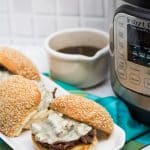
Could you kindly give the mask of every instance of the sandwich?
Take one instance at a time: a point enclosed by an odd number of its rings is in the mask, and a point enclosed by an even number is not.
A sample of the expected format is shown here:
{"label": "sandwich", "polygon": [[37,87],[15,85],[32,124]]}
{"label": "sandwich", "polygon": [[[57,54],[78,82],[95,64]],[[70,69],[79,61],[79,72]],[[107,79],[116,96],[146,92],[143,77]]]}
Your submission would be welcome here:
{"label": "sandwich", "polygon": [[40,76],[38,71],[37,69],[31,61],[31,60],[18,51],[12,48],[6,47],[2,47],[1,45],[0,50],[0,80],[2,80],[6,79],[11,75],[20,75],[31,80],[35,80],[39,81],[40,80]]}
{"label": "sandwich", "polygon": [[47,117],[50,103],[52,99],[52,95],[50,91],[46,90],[44,86],[39,87],[35,81],[34,80],[30,80],[19,75],[11,75],[11,76],[7,78],[7,79],[0,82],[0,132],[6,135],[6,136],[13,137],[18,136],[25,130],[30,129],[30,124],[33,122],[37,121],[38,119],[41,120],[46,117]]}
{"label": "sandwich", "polygon": [[89,150],[93,149],[97,142],[97,132],[98,130],[103,132],[108,135],[112,134],[113,130],[113,122],[108,112],[101,106],[94,102],[80,96],[74,95],[66,95],[58,97],[51,102],[49,114],[48,117],[41,121],[35,122],[33,123],[31,127],[32,135],[32,140],[36,150]]}

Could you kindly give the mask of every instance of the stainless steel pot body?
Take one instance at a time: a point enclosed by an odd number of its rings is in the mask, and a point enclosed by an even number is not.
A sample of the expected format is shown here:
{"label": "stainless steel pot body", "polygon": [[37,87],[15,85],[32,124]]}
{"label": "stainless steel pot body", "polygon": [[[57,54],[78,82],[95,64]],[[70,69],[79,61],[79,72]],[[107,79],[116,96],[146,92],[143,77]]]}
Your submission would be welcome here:
{"label": "stainless steel pot body", "polygon": [[115,93],[125,101],[128,105],[133,115],[138,119],[146,123],[150,124],[150,67],[150,10],[135,6],[126,4],[118,8],[115,14],[111,34],[111,44],[110,44],[112,60],[112,67],[111,75],[112,87]]}

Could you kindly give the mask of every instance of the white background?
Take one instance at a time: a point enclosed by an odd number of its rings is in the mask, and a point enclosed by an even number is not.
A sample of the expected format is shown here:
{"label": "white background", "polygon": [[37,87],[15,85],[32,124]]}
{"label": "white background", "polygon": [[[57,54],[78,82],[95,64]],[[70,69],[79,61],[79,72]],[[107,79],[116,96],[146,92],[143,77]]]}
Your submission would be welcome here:
{"label": "white background", "polygon": [[110,23],[112,22],[113,14],[116,4],[116,0],[0,0],[0,44],[5,44],[28,45],[42,45],[45,38],[46,37],[53,32],[67,28],[80,27],[89,27],[96,28],[108,31]]}

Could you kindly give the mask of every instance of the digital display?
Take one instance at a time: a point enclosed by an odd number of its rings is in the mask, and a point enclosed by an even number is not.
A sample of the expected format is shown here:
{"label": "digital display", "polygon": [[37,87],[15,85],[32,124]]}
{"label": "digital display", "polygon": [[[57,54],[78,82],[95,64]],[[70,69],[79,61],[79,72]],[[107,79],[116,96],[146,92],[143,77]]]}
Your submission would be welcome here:
{"label": "digital display", "polygon": [[128,24],[127,29],[128,46],[128,60],[141,65],[150,67],[150,29],[145,29]]}

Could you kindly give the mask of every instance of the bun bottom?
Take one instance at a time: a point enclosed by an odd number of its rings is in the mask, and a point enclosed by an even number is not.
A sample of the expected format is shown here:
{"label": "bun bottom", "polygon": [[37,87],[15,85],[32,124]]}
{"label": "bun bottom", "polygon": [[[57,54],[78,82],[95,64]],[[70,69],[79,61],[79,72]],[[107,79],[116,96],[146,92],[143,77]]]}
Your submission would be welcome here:
{"label": "bun bottom", "polygon": [[[71,149],[72,150],[93,150],[97,142],[97,140],[96,136],[95,136],[92,144],[81,144],[76,146]],[[34,137],[32,134],[32,139],[34,146],[36,150],[50,150],[47,148],[43,147],[40,143],[36,142]]]}

